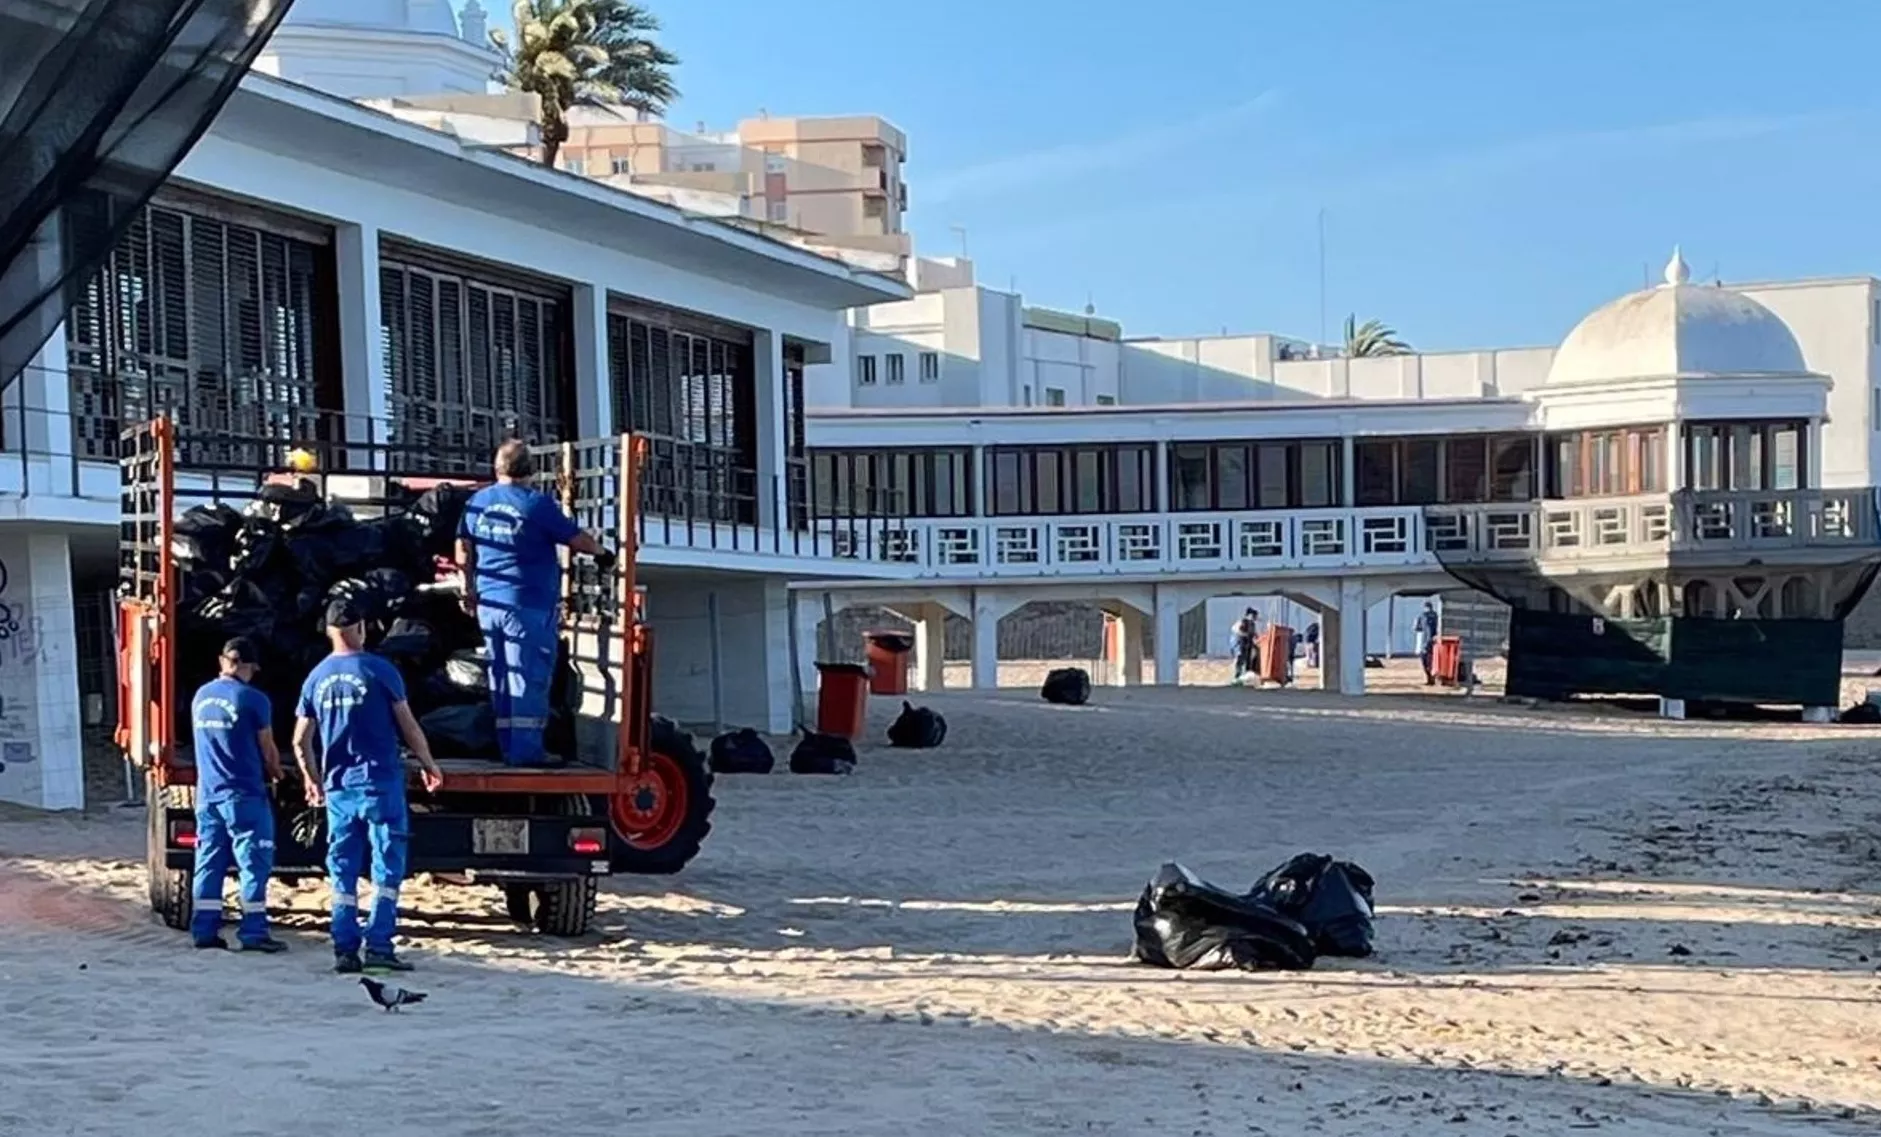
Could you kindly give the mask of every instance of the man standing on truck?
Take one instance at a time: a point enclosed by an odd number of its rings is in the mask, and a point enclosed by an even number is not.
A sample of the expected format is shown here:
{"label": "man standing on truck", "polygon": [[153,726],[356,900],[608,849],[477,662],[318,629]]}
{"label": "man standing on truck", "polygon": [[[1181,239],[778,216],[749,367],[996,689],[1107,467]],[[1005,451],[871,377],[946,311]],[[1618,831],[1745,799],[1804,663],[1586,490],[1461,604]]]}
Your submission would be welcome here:
{"label": "man standing on truck", "polygon": [[532,457],[523,442],[513,439],[500,445],[494,459],[495,484],[481,489],[466,502],[455,547],[465,583],[464,607],[477,618],[486,642],[498,748],[507,766],[550,765],[542,740],[551,706],[549,696],[557,652],[561,571],[557,545],[594,557],[603,568],[612,567],[614,555],[576,525],[552,498],[521,483],[535,473]]}
{"label": "man standing on truck", "polygon": [[[435,793],[445,781],[409,708],[402,677],[386,659],[364,652],[364,618],[349,600],[331,602],[325,615],[332,652],[308,675],[301,693],[293,745],[310,805],[326,804],[328,832],[327,865],[332,896],[332,938],[337,972],[350,974],[364,970],[409,971],[412,965],[396,956],[393,943],[399,887],[405,876],[410,825],[406,794],[406,772],[398,745],[401,737],[420,762],[425,789]],[[374,892],[362,956],[357,890],[369,848]],[[310,748],[317,733],[321,751],[318,771]]]}
{"label": "man standing on truck", "polygon": [[241,950],[278,954],[287,946],[270,936],[266,908],[266,895],[274,860],[274,820],[270,786],[282,777],[280,758],[273,736],[272,707],[267,697],[251,685],[258,668],[258,652],[252,640],[239,636],[226,642],[219,656],[219,677],[203,685],[192,698],[193,750],[197,773],[196,836],[191,933],[195,948],[221,950],[228,946],[220,935],[224,882],[232,860],[238,871],[242,910],[237,936]]}

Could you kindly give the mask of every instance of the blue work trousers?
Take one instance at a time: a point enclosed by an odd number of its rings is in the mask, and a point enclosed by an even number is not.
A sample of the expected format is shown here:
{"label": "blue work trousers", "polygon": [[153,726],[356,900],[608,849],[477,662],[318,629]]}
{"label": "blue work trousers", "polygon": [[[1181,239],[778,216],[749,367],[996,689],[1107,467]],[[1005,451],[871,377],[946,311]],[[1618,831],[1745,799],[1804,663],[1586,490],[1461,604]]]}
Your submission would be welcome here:
{"label": "blue work trousers", "polygon": [[373,888],[372,905],[363,938],[366,950],[374,955],[392,953],[399,888],[406,873],[410,824],[403,784],[334,789],[327,792],[328,849],[327,866],[332,894],[331,933],[335,954],[348,955],[359,952],[362,938],[359,917],[358,881],[367,870],[368,851]]}
{"label": "blue work trousers", "polygon": [[489,677],[498,748],[506,765],[519,766],[540,765],[545,757],[543,737],[550,709],[550,690],[558,646],[555,610],[534,611],[480,604],[477,614],[490,659]]}
{"label": "blue work trousers", "polygon": [[232,863],[238,871],[242,909],[237,939],[246,944],[269,939],[265,897],[275,858],[274,819],[271,802],[265,797],[246,795],[215,802],[199,803],[196,816],[196,842],[193,887],[194,907],[191,928],[193,940],[204,944],[218,937],[223,908],[223,885]]}

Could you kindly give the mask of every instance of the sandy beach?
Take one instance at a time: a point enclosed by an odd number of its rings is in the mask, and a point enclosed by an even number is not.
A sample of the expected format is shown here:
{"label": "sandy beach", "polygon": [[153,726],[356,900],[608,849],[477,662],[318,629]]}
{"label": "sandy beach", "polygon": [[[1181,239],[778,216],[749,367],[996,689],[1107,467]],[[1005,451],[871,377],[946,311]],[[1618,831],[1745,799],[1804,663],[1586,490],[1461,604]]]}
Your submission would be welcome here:
{"label": "sandy beach", "polygon": [[[951,722],[943,750],[903,755],[871,742],[853,778],[720,778],[716,828],[702,857],[677,878],[617,878],[603,892],[600,934],[572,944],[514,930],[495,891],[412,883],[404,926],[426,1006],[384,1016],[352,982],[327,974],[323,886],[276,887],[277,915],[295,950],[281,959],[195,953],[146,911],[140,813],[102,808],[82,817],[0,814],[0,1134],[277,1134],[298,1118],[393,1137],[457,1134],[887,1135],[1052,1134],[1755,1134],[1876,1132],[1881,1117],[1881,772],[1873,729],[1700,723],[1408,693],[1350,699],[1310,692],[1195,688],[1100,689],[1092,707],[1052,708],[1024,689],[927,697]],[[1236,888],[1303,849],[1356,859],[1378,878],[1378,957],[1289,974],[1175,974],[1129,963],[1130,906],[1165,859]],[[896,708],[877,699],[875,737]]]}

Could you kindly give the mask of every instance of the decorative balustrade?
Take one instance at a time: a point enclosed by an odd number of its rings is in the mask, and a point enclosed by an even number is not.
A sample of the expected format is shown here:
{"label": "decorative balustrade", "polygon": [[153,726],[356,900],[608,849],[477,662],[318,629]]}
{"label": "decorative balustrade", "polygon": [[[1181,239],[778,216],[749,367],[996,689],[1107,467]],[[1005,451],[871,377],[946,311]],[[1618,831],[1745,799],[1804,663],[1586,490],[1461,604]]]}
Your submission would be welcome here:
{"label": "decorative balustrade", "polygon": [[1428,568],[1449,564],[1534,560],[1544,565],[1597,559],[1823,547],[1861,548],[1881,541],[1873,490],[1753,491],[1474,505],[1205,513],[842,520],[815,523],[830,527],[835,557],[893,565],[918,576],[960,578],[1117,575],[1212,572],[1247,574],[1289,570]]}

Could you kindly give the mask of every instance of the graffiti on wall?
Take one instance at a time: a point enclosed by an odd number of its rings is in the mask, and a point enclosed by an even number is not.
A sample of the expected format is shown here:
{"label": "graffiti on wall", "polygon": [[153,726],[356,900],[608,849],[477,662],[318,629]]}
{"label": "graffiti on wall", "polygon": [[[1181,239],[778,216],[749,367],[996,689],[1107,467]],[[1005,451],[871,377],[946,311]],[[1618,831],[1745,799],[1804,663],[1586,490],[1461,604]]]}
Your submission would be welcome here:
{"label": "graffiti on wall", "polygon": [[38,663],[41,649],[40,627],[29,606],[26,587],[14,588],[15,581],[4,556],[0,556],[0,774],[36,760]]}

